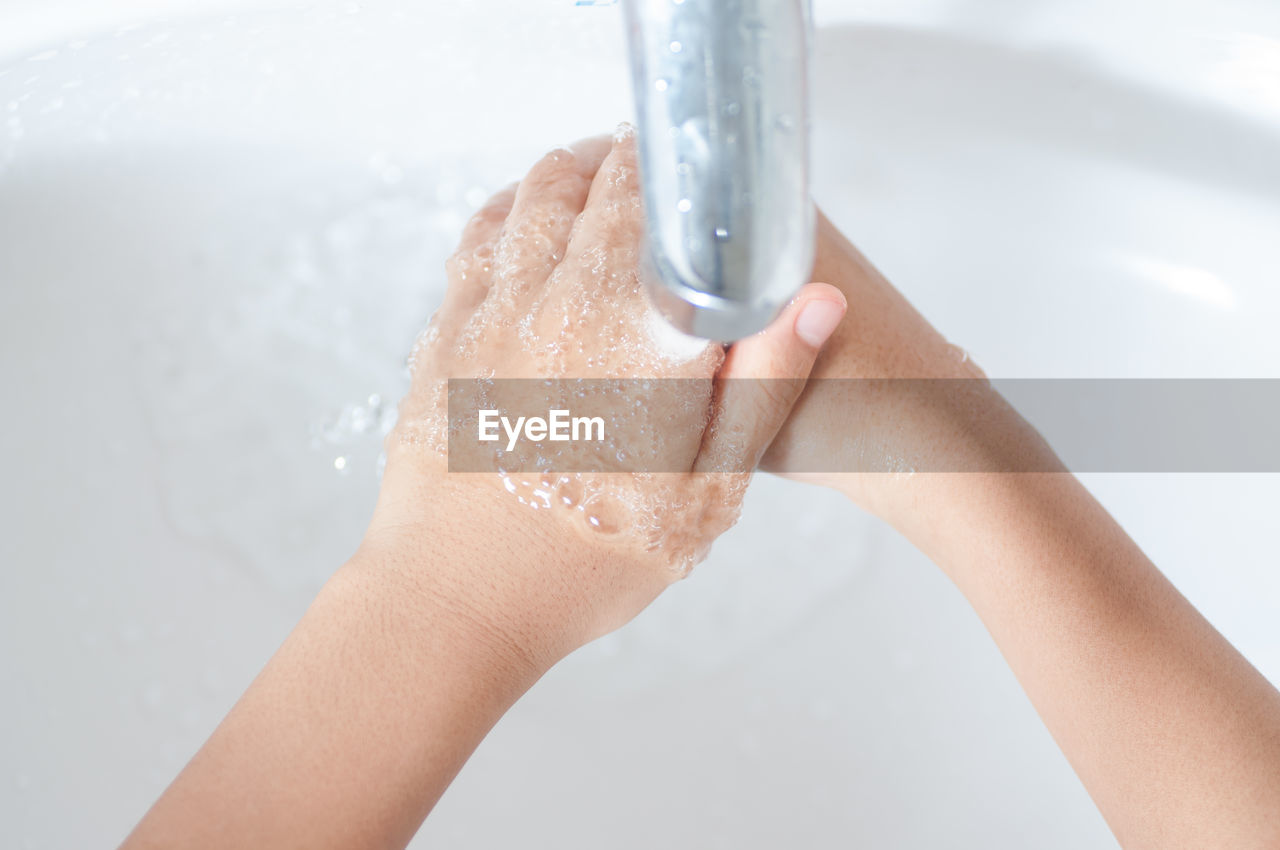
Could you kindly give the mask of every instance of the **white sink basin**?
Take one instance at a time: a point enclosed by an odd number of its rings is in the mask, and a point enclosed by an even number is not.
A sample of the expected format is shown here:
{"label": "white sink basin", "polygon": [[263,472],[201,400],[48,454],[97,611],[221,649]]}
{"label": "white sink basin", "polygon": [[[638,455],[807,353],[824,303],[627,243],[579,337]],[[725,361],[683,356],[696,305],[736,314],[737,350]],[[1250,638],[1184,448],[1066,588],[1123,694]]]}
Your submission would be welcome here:
{"label": "white sink basin", "polygon": [[[348,2],[272,11],[268,3],[160,0],[123,4],[9,0],[0,22],[0,343],[6,473],[0,489],[0,846],[107,847],[121,838],[211,730],[359,538],[376,492],[380,420],[404,388],[403,355],[442,293],[441,264],[470,208],[553,145],[608,129],[631,114],[617,8],[519,0],[448,4]],[[1068,2],[817,2],[815,195],[925,313],[995,377],[1280,377],[1280,12],[1273,3]],[[502,721],[434,812],[414,846],[723,847],[1114,847],[1107,829],[963,600],[929,564],[886,528],[825,493],[762,478],[740,524],[696,571],[629,627],[568,659]],[[1274,681],[1280,681],[1280,579],[1273,542],[1280,476],[1109,475],[1088,481],[1174,581]]]}

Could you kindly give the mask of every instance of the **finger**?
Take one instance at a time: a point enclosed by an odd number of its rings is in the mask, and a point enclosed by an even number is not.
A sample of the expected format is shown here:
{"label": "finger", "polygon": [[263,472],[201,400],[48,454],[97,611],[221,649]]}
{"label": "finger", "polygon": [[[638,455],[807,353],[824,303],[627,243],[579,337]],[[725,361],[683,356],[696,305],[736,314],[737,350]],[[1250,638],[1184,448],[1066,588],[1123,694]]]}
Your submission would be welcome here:
{"label": "finger", "polygon": [[592,181],[609,150],[609,137],[601,136],[579,141],[569,148],[561,148],[547,154],[534,165],[519,185],[509,214],[504,222],[499,242],[503,265],[512,267],[511,281],[526,285],[545,282],[554,267],[564,256],[575,219],[583,210]]}
{"label": "finger", "polygon": [[845,315],[847,303],[841,291],[826,283],[808,283],[770,326],[760,333],[732,345],[718,374],[712,408],[712,418],[693,468],[695,472],[749,472],[753,469],[785,421],[800,394],[820,350]]}
{"label": "finger", "polygon": [[513,207],[518,183],[513,182],[493,196],[475,212],[464,228],[457,250],[458,255],[473,253],[480,245],[494,242]]}
{"label": "finger", "polygon": [[472,313],[488,294],[492,280],[492,255],[497,238],[511,210],[516,194],[517,183],[512,183],[493,196],[474,214],[465,227],[457,251],[446,260],[446,277],[448,283],[440,314],[446,319]]}
{"label": "finger", "polygon": [[[534,165],[520,183],[507,225],[508,231],[523,228],[545,231],[559,228],[564,224],[560,217],[567,216],[570,227],[574,217],[583,210],[591,184],[601,164],[610,151],[611,141],[609,136],[601,135],[581,140],[568,147],[559,148],[548,153]],[[568,230],[565,226],[564,233],[567,240]]]}
{"label": "finger", "polygon": [[608,153],[599,166],[590,185],[581,217],[570,235],[566,259],[579,259],[602,250],[634,251],[638,247],[642,220],[640,213],[640,191],[634,131],[625,124],[612,138]]}

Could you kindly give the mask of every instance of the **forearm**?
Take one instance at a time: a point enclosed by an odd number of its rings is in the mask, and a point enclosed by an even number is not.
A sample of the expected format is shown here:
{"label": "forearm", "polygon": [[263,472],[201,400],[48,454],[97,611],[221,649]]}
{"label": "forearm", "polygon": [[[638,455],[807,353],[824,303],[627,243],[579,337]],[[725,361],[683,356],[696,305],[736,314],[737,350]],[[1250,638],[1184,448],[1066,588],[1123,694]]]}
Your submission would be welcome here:
{"label": "forearm", "polygon": [[1280,694],[1200,616],[1069,473],[1040,474],[920,475],[912,484],[915,515],[930,519],[907,528],[908,535],[949,574],[979,614],[1040,714],[1125,847],[1270,848],[1280,843]]}
{"label": "forearm", "polygon": [[[703,475],[704,471],[750,468],[785,420],[823,343],[845,313],[845,298],[824,284],[806,285],[765,331],[726,349],[709,341],[677,358],[651,330],[654,313],[635,269],[643,229],[634,134],[623,128],[613,137],[591,139],[544,156],[518,186],[497,194],[472,217],[446,267],[449,290],[411,354],[413,381],[386,442],[387,461],[377,506],[360,554],[327,585],[305,618],[218,730],[126,842],[129,847],[403,847],[485,733],[540,674],[570,651],[626,623],[696,562],[736,515],[748,475]],[[530,438],[520,452],[485,453],[484,473],[450,472],[451,447],[468,413],[447,392],[450,379],[478,376],[551,380],[568,375],[601,380],[676,380],[707,388],[696,398],[638,407],[607,393],[608,420],[625,424],[611,444],[620,463],[638,436],[663,475],[552,472],[539,441]],[[711,391],[716,377],[785,388],[749,398]]]}
{"label": "forearm", "polygon": [[126,848],[162,847],[391,848],[404,846],[478,743],[502,714],[537,679],[537,672],[421,588],[398,580],[398,571],[360,555],[332,578],[299,625],[216,732],[126,841]]}
{"label": "forearm", "polygon": [[962,351],[948,343],[830,223],[820,216],[814,278],[837,284],[850,304],[849,314],[813,370],[813,377],[874,380],[811,381],[763,462],[764,468],[840,489],[856,503],[892,523],[945,570],[973,604],[1047,725],[1126,847],[1280,847],[1280,695],[1182,597],[1056,458],[1044,441],[996,392]]}

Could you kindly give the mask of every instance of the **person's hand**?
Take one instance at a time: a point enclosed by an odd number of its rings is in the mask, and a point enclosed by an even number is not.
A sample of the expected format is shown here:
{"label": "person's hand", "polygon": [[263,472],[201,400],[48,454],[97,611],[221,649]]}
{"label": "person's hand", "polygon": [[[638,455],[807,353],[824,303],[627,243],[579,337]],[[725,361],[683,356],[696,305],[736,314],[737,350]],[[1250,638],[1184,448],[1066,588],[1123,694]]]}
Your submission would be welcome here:
{"label": "person's hand", "polygon": [[835,283],[847,297],[849,312],[815,364],[804,392],[762,462],[762,468],[835,488],[891,523],[947,574],[971,604],[1124,847],[1279,847],[1280,695],[1175,589],[959,348],[948,343],[825,218],[820,215],[814,278]]}
{"label": "person's hand", "polygon": [[[413,590],[437,597],[539,667],[627,621],[706,553],[711,541],[735,521],[749,473],[786,418],[824,340],[845,312],[839,291],[819,283],[808,285],[767,330],[728,349],[678,335],[655,316],[637,274],[642,225],[634,138],[625,129],[612,139],[596,138],[547,154],[518,185],[499,194],[474,216],[448,265],[449,293],[412,355],[413,384],[387,445],[387,465],[379,504],[363,550],[395,568]],[[448,437],[460,414],[448,418],[448,378],[510,379],[679,379],[681,391],[656,394],[662,404],[630,406],[610,421],[625,433],[612,437],[620,448],[650,451],[659,473],[448,473]],[[771,379],[763,392],[757,381],[716,381],[712,379]]]}
{"label": "person's hand", "polygon": [[[640,216],[633,141],[625,134],[555,152],[474,217],[450,266],[447,300],[414,351],[414,383],[392,435],[379,503],[359,552],[328,581],[298,626],[216,731],[129,837],[125,847],[404,847],[467,758],[496,721],[558,657],[629,619],[686,570],[735,517],[748,472],[760,457],[783,474],[810,473],[899,525],[964,591],[1122,843],[1127,846],[1276,847],[1280,749],[1280,695],[1186,602],[1071,475],[901,476],[908,469],[1052,467],[1052,453],[990,387],[825,220],[821,218],[815,276],[839,285],[810,284],[767,331],[723,350],[672,335],[652,314],[636,274]],[[459,376],[481,387],[501,378],[680,379],[681,392],[616,414],[622,448],[646,445],[665,474],[607,472],[573,475],[448,471],[446,452],[454,418],[444,381]],[[808,382],[809,372],[825,378],[966,378],[955,392],[915,391],[911,382]],[[815,356],[845,312],[846,296],[852,312],[815,368]]]}
{"label": "person's hand", "polygon": [[814,365],[806,388],[760,465],[770,471],[838,489],[865,508],[909,532],[930,519],[918,502],[921,478],[913,472],[1044,470],[1059,468],[1056,460],[1035,431],[989,386],[984,374],[960,347],[947,342],[820,212],[813,279],[831,282],[844,293],[850,308]]}
{"label": "person's hand", "polygon": [[[626,132],[550,153],[515,188],[499,194],[472,219],[449,266],[447,299],[415,347],[413,384],[387,443],[387,463],[373,520],[357,553],[329,579],[297,627],[232,712],[125,843],[130,847],[403,847],[492,724],[562,655],[629,620],[705,552],[711,541],[734,521],[749,474],[791,409],[819,349],[844,313],[845,299],[831,286],[809,285],[769,329],[728,349],[681,337],[653,316],[636,273],[641,221],[633,138]],[[450,377],[482,389],[505,377],[555,387],[560,379],[677,379],[678,392],[652,394],[653,404],[615,411],[617,448],[651,453],[643,459],[664,472],[628,473],[606,464],[590,474],[450,471],[449,434],[468,399],[447,393]],[[624,387],[614,402],[644,400]],[[712,381],[715,377],[777,380]]]}

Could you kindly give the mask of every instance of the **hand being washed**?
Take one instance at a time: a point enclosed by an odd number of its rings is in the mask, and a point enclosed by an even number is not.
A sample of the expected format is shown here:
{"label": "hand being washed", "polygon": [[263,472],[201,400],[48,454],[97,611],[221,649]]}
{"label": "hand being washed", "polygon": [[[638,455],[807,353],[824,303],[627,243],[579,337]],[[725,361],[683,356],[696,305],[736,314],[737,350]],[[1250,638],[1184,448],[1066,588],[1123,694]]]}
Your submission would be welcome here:
{"label": "hand being washed", "polygon": [[[1001,475],[999,468],[1061,469],[1043,442],[825,219],[821,219],[815,274],[840,288],[811,283],[767,331],[723,351],[674,336],[652,317],[635,273],[640,221],[633,140],[625,133],[551,153],[513,190],[496,196],[472,221],[450,266],[447,298],[414,352],[414,383],[388,445],[388,463],[373,520],[357,555],[334,575],[283,647],[126,843],[128,847],[393,848],[405,845],[469,754],[509,706],[560,656],[632,617],[684,571],[734,519],[748,471],[767,449],[766,466],[835,487],[892,522],[945,569],[970,600],[1123,844],[1138,847],[1274,847],[1280,839],[1280,696],[1169,584],[1075,479],[1063,473]],[[679,378],[688,390],[619,419],[659,457],[664,473],[448,472],[445,379]],[[975,378],[945,396],[808,379],[829,378]],[[844,313],[846,296],[852,309],[815,367],[813,359]],[[778,379],[713,383],[713,377]],[[978,475],[931,471],[976,468]]]}
{"label": "hand being washed", "polygon": [[[748,474],[786,419],[822,344],[845,313],[844,297],[831,286],[809,284],[767,330],[728,349],[680,337],[653,316],[636,273],[641,223],[634,141],[626,130],[550,153],[514,188],[495,196],[470,222],[448,267],[449,287],[442,306],[414,350],[414,383],[387,444],[387,465],[375,514],[358,554],[332,578],[293,634],[214,735],[131,836],[128,846],[239,847],[403,847],[490,725],[555,661],[582,644],[625,623],[682,574],[735,519]],[[679,379],[687,391],[630,415],[628,439],[653,445],[667,471],[639,474],[597,472],[574,475],[451,473],[446,470],[446,379],[554,378]],[[713,377],[771,379],[766,390],[760,381],[712,382]]]}
{"label": "hand being washed", "polygon": [[[412,389],[401,406],[399,424],[390,438],[382,495],[365,548],[393,553],[408,578],[430,593],[469,595],[479,569],[491,590],[510,594],[510,604],[494,610],[489,627],[543,667],[573,648],[623,624],[691,566],[736,518],[748,475],[787,417],[822,343],[844,314],[844,298],[834,287],[809,283],[770,328],[729,348],[679,336],[654,314],[636,272],[642,226],[634,137],[626,128],[612,138],[595,138],[546,155],[517,187],[497,195],[473,218],[448,266],[449,294],[414,351]],[[491,378],[619,379],[608,437],[618,451],[654,453],[649,465],[661,473],[623,474],[592,469],[585,473],[442,474],[447,456],[446,380],[465,377]],[[496,512],[509,539],[526,541],[525,558],[469,560],[461,575],[420,558],[422,545],[434,545],[441,515],[488,518]],[[638,396],[627,382],[650,379],[673,389]],[[769,392],[750,392],[753,381],[712,382],[712,378],[769,380]]]}

